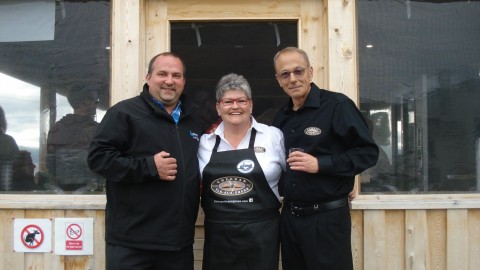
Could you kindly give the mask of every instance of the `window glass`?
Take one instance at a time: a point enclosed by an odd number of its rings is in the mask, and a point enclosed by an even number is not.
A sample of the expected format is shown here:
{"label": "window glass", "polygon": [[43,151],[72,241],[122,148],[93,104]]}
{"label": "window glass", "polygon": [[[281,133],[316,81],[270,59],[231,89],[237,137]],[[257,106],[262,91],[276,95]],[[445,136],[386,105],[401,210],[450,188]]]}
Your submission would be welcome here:
{"label": "window glass", "polygon": [[286,96],[275,79],[275,74],[273,66],[273,57],[278,50],[290,46],[297,46],[297,22],[281,21],[268,21],[264,22],[180,22],[171,24],[171,49],[183,58],[186,64],[186,81],[185,92],[188,96],[193,98],[196,103],[202,106],[202,116],[207,123],[216,123],[218,117],[215,107],[215,86],[222,76],[233,72],[244,76],[251,85],[254,105],[253,114],[257,121],[268,124],[273,120],[273,115],[278,107],[286,102]]}
{"label": "window glass", "polygon": [[0,32],[2,36],[0,40],[0,105],[4,111],[0,116],[2,127],[0,142],[0,192],[5,193],[41,192],[65,193],[103,192],[104,180],[88,170],[85,157],[93,132],[109,105],[110,19],[110,1],[79,1],[69,0],[59,1],[49,0],[43,1],[22,0],[0,2]]}
{"label": "window glass", "polygon": [[359,0],[358,5],[358,41],[360,70],[360,106],[370,124],[373,137],[381,149],[380,157],[376,166],[361,175],[361,192],[366,193],[376,192],[387,193],[458,193],[478,192],[480,188],[480,152],[479,148],[480,128],[480,51],[477,47],[480,43],[480,1],[373,1]]}

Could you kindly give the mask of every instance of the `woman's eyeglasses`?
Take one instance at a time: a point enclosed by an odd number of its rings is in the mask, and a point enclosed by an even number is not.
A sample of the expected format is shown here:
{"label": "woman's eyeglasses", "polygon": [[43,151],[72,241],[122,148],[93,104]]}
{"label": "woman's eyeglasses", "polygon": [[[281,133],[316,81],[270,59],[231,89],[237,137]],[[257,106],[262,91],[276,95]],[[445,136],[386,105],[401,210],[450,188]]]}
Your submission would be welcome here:
{"label": "woman's eyeglasses", "polygon": [[238,106],[244,106],[248,104],[250,100],[251,99],[244,97],[239,98],[234,99],[228,98],[220,99],[218,102],[222,104],[225,107],[229,107],[233,106],[235,102],[236,102]]}
{"label": "woman's eyeglasses", "polygon": [[302,77],[305,73],[306,69],[304,68],[296,68],[292,71],[284,71],[276,75],[281,79],[283,80],[287,80],[290,79],[292,72],[294,75],[297,79],[302,78]]}

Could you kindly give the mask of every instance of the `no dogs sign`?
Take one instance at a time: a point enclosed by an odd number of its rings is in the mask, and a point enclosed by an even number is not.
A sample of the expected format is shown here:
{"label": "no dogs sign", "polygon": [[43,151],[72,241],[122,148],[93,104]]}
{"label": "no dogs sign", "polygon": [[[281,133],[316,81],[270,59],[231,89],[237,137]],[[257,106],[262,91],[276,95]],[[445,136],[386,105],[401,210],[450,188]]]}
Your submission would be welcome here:
{"label": "no dogs sign", "polygon": [[51,239],[52,221],[49,219],[14,219],[14,252],[51,252]]}

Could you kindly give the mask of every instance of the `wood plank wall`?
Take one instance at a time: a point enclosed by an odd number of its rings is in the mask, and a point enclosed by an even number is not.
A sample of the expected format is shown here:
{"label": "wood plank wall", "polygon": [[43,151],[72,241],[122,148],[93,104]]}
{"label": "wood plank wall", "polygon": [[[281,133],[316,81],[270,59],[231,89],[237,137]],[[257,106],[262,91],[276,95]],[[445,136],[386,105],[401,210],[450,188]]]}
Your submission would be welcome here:
{"label": "wood plank wall", "polygon": [[[407,269],[430,270],[477,270],[480,264],[480,209],[383,209],[369,210],[352,210],[352,245],[355,270],[402,270]],[[0,269],[73,270],[87,269],[94,270],[105,269],[104,250],[104,211],[100,209],[69,209],[63,206],[57,206],[65,209],[40,209],[36,207],[52,207],[52,203],[45,205],[37,202],[21,200],[25,205],[23,209],[16,208],[10,203],[0,199]],[[94,219],[94,256],[60,256],[53,253],[14,253],[13,248],[13,218],[45,218],[52,219],[60,217],[81,218],[87,217]],[[194,248],[195,262],[195,269],[200,270],[203,251],[204,236],[203,225],[203,214],[200,210],[197,222]],[[96,199],[101,206],[104,199]]]}
{"label": "wood plank wall", "polygon": [[[75,195],[70,196],[66,195],[29,195],[31,196],[20,195],[0,194],[0,269],[11,270],[33,269],[38,270],[60,270],[69,269],[73,270],[96,269],[105,269],[104,251],[105,247],[104,236],[104,216],[105,196],[101,195]],[[47,219],[64,218],[91,218],[95,221],[93,226],[94,248],[94,256],[59,256],[54,254],[54,235],[52,235],[52,252],[40,253],[30,253],[14,252],[14,248],[13,229],[14,219]]]}
{"label": "wood plank wall", "polygon": [[478,269],[480,265],[479,231],[480,225],[480,209],[438,209],[420,210],[352,210],[352,224],[352,245],[354,252],[355,270],[384,269],[395,270],[414,269],[437,270],[452,269]]}

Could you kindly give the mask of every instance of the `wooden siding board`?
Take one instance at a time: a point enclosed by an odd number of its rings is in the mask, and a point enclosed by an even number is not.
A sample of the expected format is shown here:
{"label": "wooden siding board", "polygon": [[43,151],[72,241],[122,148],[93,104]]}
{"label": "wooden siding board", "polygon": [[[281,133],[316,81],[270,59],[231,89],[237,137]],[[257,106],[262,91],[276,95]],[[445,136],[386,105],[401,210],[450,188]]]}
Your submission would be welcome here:
{"label": "wooden siding board", "polygon": [[25,253],[25,269],[45,270],[52,269],[50,268],[46,268],[44,264],[44,257],[45,257],[43,253],[37,253],[32,252],[28,253]]}
{"label": "wooden siding board", "polygon": [[14,252],[13,232],[13,228],[14,218],[24,218],[25,212],[26,211],[22,210],[0,209],[0,221],[2,225],[0,228],[2,228],[0,235],[0,269],[25,269],[24,261],[24,257],[25,253],[18,252]]}
{"label": "wooden siding board", "polygon": [[328,44],[326,22],[325,8],[322,1],[301,0],[300,3],[300,17],[298,34],[299,46],[308,53],[310,61],[313,68],[313,80],[319,87],[326,88],[325,70],[328,52]]}
{"label": "wooden siding board", "polygon": [[[449,210],[352,210],[352,246],[355,263],[355,270],[367,269],[371,270],[398,269],[430,269],[434,270],[453,269],[477,269],[480,252],[480,210],[475,209]],[[36,266],[32,269],[66,270],[79,269],[104,269],[104,210],[22,210],[0,209],[0,220],[4,225],[0,237],[0,269],[27,269]],[[52,253],[31,254],[13,253],[13,217],[20,218],[94,217],[94,226],[95,256],[59,256]],[[203,255],[204,227],[197,223],[194,248],[196,269],[200,269],[201,261]],[[401,260],[405,261],[402,266]]]}
{"label": "wooden siding board", "polygon": [[385,254],[386,260],[385,269],[394,270],[402,270],[406,269],[405,266],[405,215],[404,211],[396,210],[389,210],[385,212],[385,224],[386,230],[385,241]]}
{"label": "wooden siding board", "polygon": [[[202,265],[203,257],[203,253],[204,241],[205,241],[204,237],[204,233],[203,218],[199,223],[198,219],[197,222],[195,230],[195,241],[193,246],[194,254],[194,269],[196,270],[200,270]],[[203,211],[199,210],[203,213]],[[199,214],[200,216],[200,211]]]}
{"label": "wooden siding board", "polygon": [[385,211],[379,210],[370,210],[364,212],[364,245],[363,249],[364,259],[364,269],[373,270],[384,270],[386,261],[385,254],[385,237],[386,233],[385,222]]}
{"label": "wooden siding board", "polygon": [[169,19],[174,21],[185,20],[239,20],[252,19],[256,20],[263,19],[273,19],[277,18],[286,19],[298,18],[300,14],[298,2],[289,0],[265,1],[245,0],[241,1],[237,0],[226,1],[222,0],[199,1],[184,1],[168,0],[168,15]]}
{"label": "wooden siding board", "polygon": [[201,270],[202,268],[202,262],[200,261],[194,261],[194,270]]}
{"label": "wooden siding board", "polygon": [[469,210],[468,215],[468,270],[474,270],[480,268],[480,210],[476,209],[474,210]]}
{"label": "wooden siding board", "polygon": [[429,261],[430,269],[435,270],[441,270],[446,269],[446,234],[445,236],[446,228],[446,210],[435,210],[427,210],[428,234],[430,252]]}
{"label": "wooden siding board", "polygon": [[[64,255],[63,257],[65,266],[65,269],[75,270],[86,269],[94,269],[94,260],[92,255],[84,256],[68,256]],[[65,217],[86,218],[95,218],[95,211],[91,210],[65,210]]]}
{"label": "wooden siding board", "polygon": [[89,260],[88,256],[64,256],[65,269],[73,270],[77,270],[92,269],[89,265]]}
{"label": "wooden siding board", "polygon": [[406,236],[405,239],[405,259],[406,269],[417,270],[425,270],[430,269],[428,265],[429,250],[428,233],[427,219],[426,210],[406,210],[405,213]]}
{"label": "wooden siding board", "polygon": [[328,38],[329,42],[328,49],[328,74],[329,90],[343,93],[349,97],[358,105],[358,88],[356,80],[357,65],[356,36],[354,32],[356,21],[355,1],[341,0],[343,1],[328,1]]}
{"label": "wooden siding board", "polygon": [[112,74],[111,89],[116,90],[111,92],[111,103],[112,105],[124,99],[138,95],[141,89],[141,85],[143,81],[143,74],[141,77],[138,71],[142,70],[139,63],[141,58],[140,52],[145,50],[141,46],[140,34],[142,31],[140,28],[141,24],[140,15],[140,4],[142,1],[127,0],[123,1],[112,1],[112,8],[113,15],[112,22],[112,27],[111,55],[112,59],[111,74]]}
{"label": "wooden siding board", "polygon": [[204,223],[205,215],[203,209],[200,207],[199,211],[197,216],[196,225],[203,225]]}
{"label": "wooden siding board", "polygon": [[146,10],[145,12],[146,16],[145,29],[146,27],[145,36],[145,46],[146,56],[144,61],[144,71],[140,74],[142,75],[146,74],[148,69],[148,63],[152,57],[162,52],[170,50],[170,26],[167,13],[167,1],[150,0],[146,0]]}
{"label": "wooden siding board", "polygon": [[[68,268],[65,268],[64,256],[60,256],[58,255],[52,254],[52,270],[65,270]],[[66,216],[66,211],[64,210],[57,210],[53,211],[53,217],[51,218],[62,218],[69,217],[71,216]],[[55,236],[55,231],[53,231],[52,236],[52,241],[54,241],[56,234]],[[45,210],[43,211],[47,211],[49,210]]]}
{"label": "wooden siding board", "polygon": [[480,208],[480,193],[474,194],[429,194],[407,195],[388,194],[374,195],[366,195],[360,194],[352,203],[352,209],[467,209]]}
{"label": "wooden siding board", "polygon": [[467,249],[468,245],[468,209],[452,209],[447,211],[447,225],[446,229],[447,237],[447,244],[446,248],[447,258],[447,270],[467,270],[468,259],[468,253]]}
{"label": "wooden siding board", "polygon": [[352,255],[354,267],[355,270],[363,270],[363,262],[364,264],[363,258],[364,254],[363,253],[364,238],[363,215],[363,211],[351,211],[352,229]]}
{"label": "wooden siding board", "polygon": [[106,199],[105,195],[62,195],[42,194],[25,196],[24,194],[2,194],[0,197],[0,209],[56,209],[60,210],[73,209],[105,209]]}
{"label": "wooden siding board", "polygon": [[53,250],[54,246],[53,241],[53,229],[54,231],[53,217],[54,215],[52,210],[45,211],[29,210],[25,210],[25,214],[24,218],[29,219],[47,219],[52,220],[52,236],[51,251],[43,253],[25,253],[25,269],[48,270],[55,268],[55,259],[53,255]]}
{"label": "wooden siding board", "polygon": [[106,269],[105,260],[105,211],[95,211],[94,215],[95,215],[93,223],[94,251],[94,255],[92,259],[94,260],[94,269]]}

